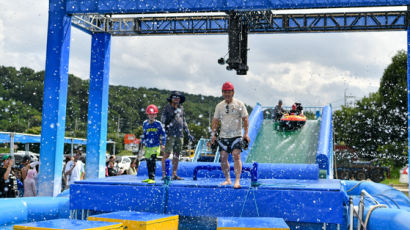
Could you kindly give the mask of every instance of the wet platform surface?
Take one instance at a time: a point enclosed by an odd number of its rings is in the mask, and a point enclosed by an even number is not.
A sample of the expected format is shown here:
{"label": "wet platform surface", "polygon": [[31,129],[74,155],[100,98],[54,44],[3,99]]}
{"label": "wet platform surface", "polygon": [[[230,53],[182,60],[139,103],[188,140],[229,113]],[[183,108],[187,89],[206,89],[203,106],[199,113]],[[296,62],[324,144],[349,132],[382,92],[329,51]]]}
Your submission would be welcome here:
{"label": "wet platform surface", "polygon": [[172,181],[167,185],[158,177],[155,184],[147,184],[142,182],[146,176],[121,176],[81,181],[71,186],[70,193],[70,209],[102,211],[106,212],[126,210],[159,213],[175,214],[183,216],[207,216],[246,217],[257,216],[282,218],[286,221],[294,221],[312,223],[343,223],[343,203],[346,199],[340,180],[329,180],[325,179],[313,180],[281,179],[259,179],[260,186],[252,188],[250,179],[246,178],[241,180],[241,189],[234,189],[232,185],[228,186],[219,186],[225,180],[221,178],[199,178],[195,181],[190,177],[186,177],[181,181]]}
{"label": "wet platform surface", "polygon": [[[259,189],[278,189],[301,190],[312,190],[337,191],[341,190],[342,186],[339,180],[329,180],[325,179],[315,180],[281,179],[259,179],[257,183],[260,183]],[[152,184],[149,184],[142,182],[147,177],[143,176],[139,176],[123,175],[121,176],[109,177],[97,179],[91,179],[75,182],[76,184],[87,185],[95,184],[102,185],[125,185],[148,186],[164,186],[164,181],[162,181],[160,177],[156,178],[156,183]],[[193,181],[192,177],[184,177],[184,180],[172,180],[168,186],[200,187],[203,188],[233,188],[233,185],[221,186],[220,184],[224,182],[224,178],[199,178]],[[251,186],[251,181],[249,178],[241,179],[241,189],[249,189]]]}

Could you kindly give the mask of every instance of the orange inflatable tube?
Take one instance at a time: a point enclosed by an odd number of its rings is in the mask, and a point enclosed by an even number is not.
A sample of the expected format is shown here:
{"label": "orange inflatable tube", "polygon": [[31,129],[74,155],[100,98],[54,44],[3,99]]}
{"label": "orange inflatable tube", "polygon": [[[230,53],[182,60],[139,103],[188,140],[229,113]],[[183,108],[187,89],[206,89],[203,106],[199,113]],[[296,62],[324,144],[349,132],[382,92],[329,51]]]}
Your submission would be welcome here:
{"label": "orange inflatable tube", "polygon": [[290,114],[285,114],[280,120],[279,125],[282,129],[287,130],[295,130],[301,128],[306,122],[306,117],[303,115]]}

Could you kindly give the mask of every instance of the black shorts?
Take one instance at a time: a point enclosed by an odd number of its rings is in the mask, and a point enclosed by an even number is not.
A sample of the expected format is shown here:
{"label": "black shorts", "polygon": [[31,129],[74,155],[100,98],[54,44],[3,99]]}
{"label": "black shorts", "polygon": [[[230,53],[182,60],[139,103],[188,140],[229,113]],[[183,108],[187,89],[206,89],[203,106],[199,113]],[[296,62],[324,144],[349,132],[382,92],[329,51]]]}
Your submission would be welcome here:
{"label": "black shorts", "polygon": [[228,153],[233,153],[231,152],[235,149],[237,149],[241,150],[242,148],[242,138],[240,135],[239,137],[227,138],[220,138],[217,142],[219,146],[219,150],[221,151],[225,151]]}

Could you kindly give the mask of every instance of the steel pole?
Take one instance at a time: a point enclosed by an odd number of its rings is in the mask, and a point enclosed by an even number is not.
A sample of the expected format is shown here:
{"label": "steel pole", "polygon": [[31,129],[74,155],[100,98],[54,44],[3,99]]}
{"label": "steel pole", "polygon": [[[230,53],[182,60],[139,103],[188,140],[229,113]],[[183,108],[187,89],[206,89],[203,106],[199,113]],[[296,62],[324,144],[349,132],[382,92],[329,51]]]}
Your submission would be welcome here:
{"label": "steel pole", "polygon": [[[407,112],[408,122],[408,162],[410,166],[410,52],[409,54],[410,48],[410,21],[409,16],[410,10],[410,6],[408,6],[407,9],[407,96],[408,94],[407,106],[408,114]],[[409,184],[409,192],[410,190],[410,182]]]}

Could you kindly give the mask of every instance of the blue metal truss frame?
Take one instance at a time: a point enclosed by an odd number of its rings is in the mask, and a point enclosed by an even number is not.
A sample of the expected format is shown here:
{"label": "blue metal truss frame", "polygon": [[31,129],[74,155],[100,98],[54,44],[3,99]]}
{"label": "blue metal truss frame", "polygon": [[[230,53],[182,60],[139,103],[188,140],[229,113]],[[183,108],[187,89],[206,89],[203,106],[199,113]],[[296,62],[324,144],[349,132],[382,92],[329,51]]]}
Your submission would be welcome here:
{"label": "blue metal truss frame", "polygon": [[[189,19],[173,18],[145,17],[149,14],[193,13],[204,12],[224,12],[235,11],[241,14],[241,20],[246,20],[250,27],[250,33],[330,32],[339,31],[362,31],[407,30],[407,43],[410,47],[410,29],[408,19],[410,0],[91,0],[49,0],[49,13],[45,78],[40,155],[39,195],[44,196],[56,196],[61,190],[62,153],[63,153],[67,98],[69,57],[71,30],[72,25],[93,35],[96,40],[105,37],[101,44],[93,48],[93,55],[91,61],[106,60],[110,52],[109,43],[111,35],[150,35],[161,34],[165,35],[178,34],[219,34],[226,33],[228,25],[226,17],[193,18]],[[106,117],[101,114],[108,113],[104,98],[99,94],[95,92],[89,94],[98,98],[88,98],[97,108],[93,114],[100,117],[88,119],[97,126],[100,135],[93,135],[88,127],[87,151],[95,151],[93,155],[103,159],[105,152]],[[272,14],[271,10],[377,7],[381,6],[407,6],[407,11],[398,13],[393,11],[381,15],[365,13],[352,14],[316,14],[282,15],[282,19]],[[99,79],[92,88],[106,93],[105,86],[108,90],[109,62],[101,64],[91,65],[90,75],[101,72],[105,75],[103,79]],[[96,167],[99,173],[87,175],[87,178],[103,177],[104,165],[101,160]],[[131,22],[121,18],[115,21],[124,14],[141,14]],[[410,83],[410,68],[408,68],[407,78]],[[410,117],[408,131],[410,137]]]}
{"label": "blue metal truss frame", "polygon": [[[352,13],[326,13],[304,14],[274,14],[270,11],[253,11],[242,13],[242,20],[248,21],[249,27],[249,33],[285,33],[308,32],[331,32],[364,31],[407,30],[407,11],[362,12]],[[191,34],[226,34],[228,31],[228,15],[205,16],[173,16],[143,17],[139,16],[133,17],[113,17],[105,15],[79,14],[81,15],[73,15],[72,20],[74,26],[89,33],[97,33],[102,32],[109,33],[114,36],[168,35]]]}
{"label": "blue metal truss frame", "polygon": [[207,12],[228,11],[232,10],[241,11],[268,10],[291,9],[336,8],[365,7],[390,6],[405,6],[410,5],[410,1],[408,0],[323,0],[96,0],[92,1],[80,0],[67,0],[67,14],[86,13],[96,13],[103,14],[107,13],[114,14],[128,14],[151,13],[167,13],[200,12]]}

